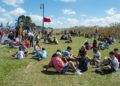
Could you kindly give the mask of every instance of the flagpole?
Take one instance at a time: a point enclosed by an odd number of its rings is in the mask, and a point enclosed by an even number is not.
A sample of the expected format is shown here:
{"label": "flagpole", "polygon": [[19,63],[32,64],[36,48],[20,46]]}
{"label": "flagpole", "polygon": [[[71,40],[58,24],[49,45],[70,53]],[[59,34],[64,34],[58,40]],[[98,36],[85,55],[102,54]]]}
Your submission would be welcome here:
{"label": "flagpole", "polygon": [[43,38],[44,26],[44,2],[43,5],[43,15],[42,26],[42,38]]}

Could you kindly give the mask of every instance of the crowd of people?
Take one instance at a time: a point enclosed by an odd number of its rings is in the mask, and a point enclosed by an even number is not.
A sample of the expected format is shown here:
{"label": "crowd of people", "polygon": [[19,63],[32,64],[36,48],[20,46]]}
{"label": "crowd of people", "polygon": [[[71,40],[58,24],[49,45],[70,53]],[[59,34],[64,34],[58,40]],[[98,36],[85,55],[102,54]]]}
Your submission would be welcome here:
{"label": "crowd of people", "polygon": [[[69,46],[64,50],[62,50],[62,51],[58,49],[51,57],[51,59],[49,63],[44,69],[46,72],[51,67],[55,69],[56,69],[57,72],[61,74],[65,74],[67,72],[71,69],[75,74],[80,75],[84,72],[88,70],[90,64],[91,65],[95,65],[95,72],[103,74],[116,72],[118,70],[120,63],[120,55],[118,51],[118,48],[115,48],[113,51],[109,52],[109,56],[106,56],[103,60],[100,58],[104,58],[101,55],[101,51],[107,49],[109,49],[110,45],[114,43],[115,42],[115,38],[111,37],[112,36],[104,37],[98,36],[94,34],[95,35],[91,36],[94,40],[93,39],[93,43],[89,43],[89,41],[87,40],[83,42],[83,44],[79,50],[77,55],[76,56],[72,54],[71,53],[72,48]],[[32,54],[32,58],[37,60],[40,61],[43,59],[47,58],[47,53],[48,53],[45,48],[39,45],[41,40],[40,35],[38,32],[39,31],[29,30],[24,30],[21,36],[19,35],[17,31],[15,33],[14,31],[0,32],[0,40],[1,44],[6,44],[13,48],[19,48],[19,49],[15,54],[11,55],[17,59],[22,59],[27,56]],[[51,32],[45,32],[44,36],[43,37],[43,43],[52,44],[59,44],[57,37],[54,36],[53,37]],[[72,43],[72,37],[78,36],[82,36],[80,34],[80,30],[79,32],[75,31],[68,33],[64,32],[61,37],[60,39],[63,40],[65,40],[65,43]],[[89,57],[87,52],[89,51],[90,49],[93,53],[93,57]],[[3,36],[7,36],[7,39],[2,43],[1,41]],[[31,47],[34,50],[31,52],[29,52],[29,48]]]}

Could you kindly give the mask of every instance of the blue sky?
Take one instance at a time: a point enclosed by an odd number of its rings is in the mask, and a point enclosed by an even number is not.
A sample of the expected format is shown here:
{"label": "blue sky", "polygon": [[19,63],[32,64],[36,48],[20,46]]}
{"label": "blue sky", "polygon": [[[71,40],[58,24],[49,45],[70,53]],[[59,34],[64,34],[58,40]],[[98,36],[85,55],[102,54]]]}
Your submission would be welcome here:
{"label": "blue sky", "polygon": [[23,15],[21,14],[27,15],[31,17],[33,22],[34,22],[38,25],[41,25],[42,21],[42,10],[40,10],[40,4],[43,3],[45,4],[45,16],[51,18],[52,22],[50,23],[45,23],[46,26],[48,26],[56,28],[60,28],[76,26],[92,26],[96,25],[103,26],[109,26],[109,24],[114,23],[119,23],[120,21],[120,0],[0,0],[0,22],[3,22],[5,25],[8,21],[9,23],[9,24],[13,25],[18,16]]}

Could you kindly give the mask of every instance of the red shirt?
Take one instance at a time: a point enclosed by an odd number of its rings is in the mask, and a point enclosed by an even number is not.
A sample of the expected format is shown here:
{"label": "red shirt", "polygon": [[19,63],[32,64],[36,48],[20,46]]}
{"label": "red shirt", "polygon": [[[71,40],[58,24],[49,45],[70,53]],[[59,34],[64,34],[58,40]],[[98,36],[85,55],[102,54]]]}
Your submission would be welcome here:
{"label": "red shirt", "polygon": [[116,54],[115,56],[118,60],[120,64],[120,54]]}

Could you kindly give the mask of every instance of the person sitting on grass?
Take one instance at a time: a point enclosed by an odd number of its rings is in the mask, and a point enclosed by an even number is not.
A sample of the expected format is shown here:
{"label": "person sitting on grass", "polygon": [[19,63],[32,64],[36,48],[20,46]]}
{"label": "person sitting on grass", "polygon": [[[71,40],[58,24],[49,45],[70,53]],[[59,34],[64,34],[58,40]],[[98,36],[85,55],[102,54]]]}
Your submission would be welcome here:
{"label": "person sitting on grass", "polygon": [[105,40],[104,49],[109,49],[110,44],[106,41]]}
{"label": "person sitting on grass", "polygon": [[98,43],[98,50],[103,50],[104,49],[103,44],[101,41]]}
{"label": "person sitting on grass", "polygon": [[112,50],[109,54],[109,57],[105,57],[105,59],[101,65],[100,69],[96,69],[97,74],[98,73],[105,74],[112,73],[117,71],[119,67],[119,63],[115,56],[115,54]]}
{"label": "person sitting on grass", "polygon": [[41,49],[40,45],[39,45],[37,42],[35,46],[34,44],[33,51],[33,52],[29,54],[33,54],[33,55],[39,52]]}
{"label": "person sitting on grass", "polygon": [[26,57],[28,55],[28,51],[27,48],[24,43],[20,43],[20,44],[19,48],[20,46]]}
{"label": "person sitting on grass", "polygon": [[77,61],[78,69],[82,71],[83,72],[87,71],[88,69],[89,57],[88,59],[87,52],[86,51],[82,52],[82,53],[81,55],[81,50],[79,50],[79,55],[78,53]]}
{"label": "person sitting on grass", "polygon": [[37,54],[33,56],[33,59],[37,59],[39,61],[46,58],[47,56],[47,52],[44,47],[43,49],[42,47],[42,51],[41,49],[40,51],[36,53]]}
{"label": "person sitting on grass", "polygon": [[114,49],[115,57],[118,59],[119,65],[120,68],[120,53],[118,53],[119,49],[117,48]]}
{"label": "person sitting on grass", "polygon": [[93,48],[91,44],[86,40],[84,43],[84,45],[86,49],[87,50],[91,50]]}
{"label": "person sitting on grass", "polygon": [[84,53],[85,51],[86,53],[86,50],[84,46],[83,46],[79,49],[78,56],[77,57],[81,56],[82,57]]}
{"label": "person sitting on grass", "polygon": [[18,59],[23,59],[25,55],[24,52],[24,50],[23,52],[21,47],[19,47],[19,51],[17,52],[15,56],[17,60]]}
{"label": "person sitting on grass", "polygon": [[70,61],[73,60],[71,61],[75,60],[71,54],[72,53],[70,53],[72,49],[69,45],[67,48],[68,49],[63,50],[62,53],[62,57],[67,59],[67,61]]}
{"label": "person sitting on grass", "polygon": [[59,43],[57,38],[55,37],[54,36],[53,43],[58,44]]}
{"label": "person sitting on grass", "polygon": [[99,52],[97,48],[95,50],[94,48],[93,54],[94,52],[93,57],[93,58],[91,62],[93,63],[91,64],[95,64],[97,68],[100,66],[101,53]]}
{"label": "person sitting on grass", "polygon": [[72,38],[70,34],[68,34],[68,38],[66,42],[65,40],[65,43],[72,43]]}
{"label": "person sitting on grass", "polygon": [[64,63],[63,59],[62,61],[62,56],[58,53],[56,53],[54,54],[53,55],[50,62],[49,63],[45,70],[48,71],[48,68],[52,66],[56,69],[57,72],[61,74],[65,74],[69,69],[70,68],[76,73],[74,74],[81,75],[81,73],[74,65],[71,61]]}

